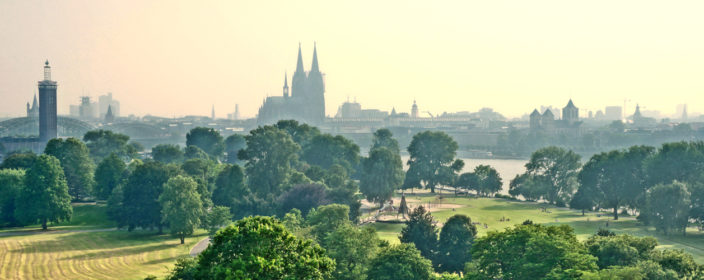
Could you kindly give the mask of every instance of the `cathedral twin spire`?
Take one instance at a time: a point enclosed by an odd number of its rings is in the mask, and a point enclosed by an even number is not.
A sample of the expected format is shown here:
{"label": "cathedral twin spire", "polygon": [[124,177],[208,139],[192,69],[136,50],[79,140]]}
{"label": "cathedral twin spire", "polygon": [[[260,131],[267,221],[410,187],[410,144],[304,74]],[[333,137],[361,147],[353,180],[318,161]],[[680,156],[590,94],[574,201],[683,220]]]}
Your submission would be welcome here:
{"label": "cathedral twin spire", "polygon": [[[297,58],[297,66],[292,78],[292,84],[293,94],[295,94],[298,87],[294,84],[302,85],[308,76],[304,69],[302,55],[302,50],[300,42],[299,46]],[[317,75],[321,75],[320,71],[319,66],[317,55],[317,46],[314,42],[314,47],[313,58],[310,73],[308,74],[313,73]],[[284,90],[284,96],[289,97],[289,90],[287,76],[285,73]]]}

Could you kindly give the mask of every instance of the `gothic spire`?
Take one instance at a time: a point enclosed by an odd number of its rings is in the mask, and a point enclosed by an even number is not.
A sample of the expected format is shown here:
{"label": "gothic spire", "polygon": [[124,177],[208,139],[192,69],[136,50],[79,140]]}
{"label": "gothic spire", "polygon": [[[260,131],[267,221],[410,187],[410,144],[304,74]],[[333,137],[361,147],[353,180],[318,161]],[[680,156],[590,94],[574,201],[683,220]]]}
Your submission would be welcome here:
{"label": "gothic spire", "polygon": [[314,50],[312,64],[311,68],[311,72],[319,72],[319,68],[317,54],[317,48],[315,42],[314,44]]}
{"label": "gothic spire", "polygon": [[301,46],[299,42],[299,46],[297,62],[296,72],[304,73],[305,72],[304,69],[302,59]]}

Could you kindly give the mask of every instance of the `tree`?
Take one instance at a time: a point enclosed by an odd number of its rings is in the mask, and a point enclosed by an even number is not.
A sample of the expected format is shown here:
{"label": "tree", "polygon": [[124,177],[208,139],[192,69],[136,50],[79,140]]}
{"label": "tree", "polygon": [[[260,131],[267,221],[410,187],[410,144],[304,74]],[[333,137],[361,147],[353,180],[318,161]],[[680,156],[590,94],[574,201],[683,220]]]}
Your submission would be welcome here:
{"label": "tree", "polygon": [[329,169],[332,165],[336,164],[340,165],[346,169],[347,173],[353,173],[356,167],[359,163],[359,146],[350,140],[340,135],[334,136],[327,134],[321,134],[313,137],[309,145],[307,145],[303,151],[302,159],[309,164],[319,166],[325,169]]}
{"label": "tree", "polygon": [[669,184],[676,180],[682,182],[695,182],[704,172],[704,167],[701,163],[704,159],[704,142],[686,142],[667,143],[663,144],[652,157],[648,158],[644,163],[646,171],[649,187],[660,183]]}
{"label": "tree", "polygon": [[459,146],[450,136],[443,132],[438,132],[426,131],[414,135],[408,149],[410,156],[408,162],[409,168],[407,172],[404,184],[404,188],[424,187],[430,189],[433,194],[437,185],[451,185],[454,181],[455,173],[459,172],[463,167],[463,163],[460,159],[455,160],[456,152]]}
{"label": "tree", "polygon": [[314,137],[320,134],[320,132],[317,127],[310,126],[304,123],[302,124],[295,120],[280,120],[273,126],[287,133],[292,139],[296,143],[301,147],[307,147],[310,143]]}
{"label": "tree", "polygon": [[387,148],[396,154],[400,153],[399,145],[397,140],[393,138],[393,135],[390,130],[383,128],[385,129],[379,129],[374,132],[373,144],[370,150],[383,147]]}
{"label": "tree", "polygon": [[220,230],[213,238],[210,246],[198,256],[197,263],[186,263],[177,267],[177,271],[172,272],[170,279],[198,279],[261,279],[265,280],[284,279],[328,279],[335,268],[335,262],[326,256],[322,248],[308,240],[302,240],[294,236],[288,231],[274,218],[257,216],[247,218],[237,221],[233,224]]}
{"label": "tree", "polygon": [[232,215],[229,207],[223,206],[215,206],[208,210],[205,223],[204,223],[209,232],[210,236],[214,236],[219,229],[231,223]]}
{"label": "tree", "polygon": [[654,225],[656,229],[660,230],[666,235],[673,231],[680,231],[686,235],[686,228],[688,224],[690,211],[690,194],[684,184],[679,182],[674,182],[666,185],[659,184],[648,190],[646,208],[643,214],[647,215],[647,219],[650,224]]}
{"label": "tree", "polygon": [[115,188],[120,184],[127,174],[126,165],[117,155],[113,153],[101,161],[95,171],[95,194],[98,199],[105,200],[109,198]]}
{"label": "tree", "polygon": [[122,223],[126,225],[130,231],[137,227],[146,228],[158,227],[161,232],[163,224],[161,217],[161,206],[158,202],[163,189],[163,185],[167,182],[173,172],[161,163],[153,161],[149,161],[137,166],[127,179],[122,189],[123,193],[123,199],[122,203],[123,207],[121,217],[126,220]]}
{"label": "tree", "polygon": [[583,271],[593,271],[597,269],[596,258],[588,254],[584,245],[577,240],[572,228],[566,225],[556,226],[544,226],[525,222],[521,225],[516,225],[501,232],[493,231],[488,232],[486,236],[477,239],[471,248],[473,261],[471,267],[476,268],[472,271],[467,271],[468,279],[545,279],[549,274],[554,279],[576,279]]}
{"label": "tree", "polygon": [[105,157],[109,156],[110,154],[114,153],[124,159],[130,159],[135,157],[137,152],[134,147],[130,148],[128,144],[130,137],[126,135],[117,133],[107,130],[93,130],[88,132],[84,135],[83,139],[90,151],[90,155],[96,163],[101,161]]}
{"label": "tree", "polygon": [[69,189],[69,194],[76,200],[81,200],[92,194],[94,182],[94,166],[91,160],[87,146],[77,138],[69,138],[65,140],[58,138],[53,138],[48,143],[43,153],[56,157],[60,162],[64,172]]}
{"label": "tree", "polygon": [[224,145],[223,138],[218,131],[212,128],[201,127],[197,127],[192,129],[187,133],[186,138],[186,146],[194,146],[198,147],[204,151],[209,155],[216,159],[221,157],[224,150]]}
{"label": "tree", "polygon": [[472,172],[466,172],[461,174],[460,174],[456,181],[454,182],[453,186],[456,190],[459,189],[472,190],[476,190],[480,187],[478,187],[479,183],[479,179],[476,173]]}
{"label": "tree", "polygon": [[0,169],[0,227],[5,226],[10,226],[19,225],[19,221],[15,217],[15,202],[16,198],[24,188],[25,170],[19,169]]}
{"label": "tree", "polygon": [[318,242],[325,246],[324,243],[328,234],[334,231],[339,227],[350,223],[349,218],[349,208],[347,205],[335,204],[331,204],[327,205],[324,205],[310,211],[306,217],[306,222],[311,228],[311,232]]}
{"label": "tree", "polygon": [[238,152],[246,147],[246,140],[242,135],[238,134],[232,134],[225,139],[226,162],[232,164],[241,164],[237,157]]}
{"label": "tree", "polygon": [[170,163],[177,163],[183,161],[184,157],[184,152],[178,145],[170,144],[160,144],[153,147],[151,153],[154,160],[167,164]]}
{"label": "tree", "polygon": [[365,279],[367,269],[371,260],[376,254],[382,242],[373,227],[359,227],[349,224],[344,224],[333,231],[326,237],[324,243],[328,255],[336,261],[336,268],[331,279],[347,279],[351,280],[356,279]]}
{"label": "tree", "polygon": [[585,241],[585,245],[589,253],[597,258],[597,263],[600,268],[607,268],[613,266],[632,266],[640,261],[647,260],[654,249],[657,245],[657,241],[652,237],[638,237],[625,234],[621,235],[611,235],[607,236],[595,235]]}
{"label": "tree", "polygon": [[52,156],[48,155],[40,155],[31,167],[26,171],[24,179],[24,187],[17,197],[15,203],[15,216],[21,223],[30,224],[40,221],[43,230],[47,230],[47,223],[65,221],[71,218],[73,211],[71,204],[71,197],[68,192],[68,187],[59,160]]}
{"label": "tree", "polygon": [[327,197],[326,189],[324,185],[312,183],[314,184],[297,184],[287,191],[281,194],[277,200],[277,204],[279,205],[279,213],[282,214],[286,213],[293,209],[299,209],[304,216],[312,209],[330,203],[330,201]]}
{"label": "tree", "polygon": [[691,254],[686,253],[680,249],[666,249],[662,250],[655,250],[651,252],[650,259],[661,265],[663,269],[670,269],[678,274],[679,279],[697,279],[694,277],[698,274],[699,267],[694,260]]}
{"label": "tree", "polygon": [[581,165],[580,160],[580,156],[571,151],[568,151],[558,147],[552,146],[537,150],[531,156],[529,162],[525,165],[526,169],[526,174],[528,174],[541,183],[546,184],[545,188],[545,192],[541,197],[553,204],[564,205],[569,201],[577,185],[576,179],[577,173]]}
{"label": "tree", "polygon": [[580,189],[584,194],[588,193],[600,207],[613,208],[614,212],[614,219],[618,220],[618,209],[622,206],[626,205],[637,206],[637,198],[645,192],[645,182],[646,174],[642,167],[644,162],[653,152],[653,148],[645,146],[634,146],[624,151],[613,151],[594,155],[584,166],[578,175],[578,180],[581,184]]}
{"label": "tree", "polygon": [[399,238],[402,243],[413,243],[418,250],[420,251],[422,256],[429,259],[433,259],[437,250],[437,241],[438,230],[433,219],[431,214],[425,210],[424,206],[419,206],[412,211],[412,212],[409,216],[409,220],[405,223],[405,227],[401,231]]}
{"label": "tree", "polygon": [[200,148],[196,146],[187,146],[184,150],[184,157],[186,160],[193,159],[198,159],[209,160],[210,158],[207,153]]}
{"label": "tree", "polygon": [[185,237],[191,235],[200,224],[200,217],[203,216],[203,207],[200,196],[197,191],[197,184],[192,178],[179,175],[169,179],[163,187],[163,191],[158,200],[162,209],[162,223],[168,224],[171,233],[179,237],[181,244],[184,244]]}
{"label": "tree", "polygon": [[297,154],[300,148],[287,133],[273,126],[265,126],[252,130],[245,138],[247,143],[247,147],[238,153],[239,159],[248,161],[245,166],[248,179],[248,184],[251,190],[257,194],[267,194],[278,195],[282,190],[283,185],[287,180],[292,170],[291,165],[297,161]]}
{"label": "tree", "polygon": [[370,156],[362,161],[362,174],[360,182],[360,190],[366,197],[368,201],[379,203],[382,207],[384,202],[389,200],[393,194],[394,190],[400,187],[403,182],[403,178],[404,174],[401,159],[399,155],[386,147],[373,148],[368,155]]}
{"label": "tree", "polygon": [[249,194],[249,191],[245,185],[244,177],[244,173],[241,167],[237,165],[226,165],[217,176],[215,182],[215,188],[213,191],[212,198],[213,204],[220,206],[227,206],[233,213],[237,211],[241,198]]}
{"label": "tree", "polygon": [[394,280],[399,279],[416,280],[424,280],[431,279],[433,272],[431,262],[427,259],[421,256],[420,251],[411,244],[399,244],[383,248],[375,258],[371,260],[367,274],[367,279],[372,280]]}
{"label": "tree", "polygon": [[0,164],[0,169],[29,169],[37,159],[37,155],[31,152],[27,152],[25,153],[18,153],[12,154],[4,158],[2,164]]}
{"label": "tree", "polygon": [[574,195],[569,204],[570,209],[577,209],[582,211],[582,216],[586,215],[585,214],[585,210],[591,210],[594,206],[594,200],[591,194],[584,188],[580,187]]}
{"label": "tree", "polygon": [[437,266],[440,271],[455,272],[459,272],[463,271],[465,264],[471,260],[471,248],[477,233],[476,226],[472,224],[471,219],[464,215],[457,214],[449,218],[442,227],[438,244],[438,255],[436,258]]}
{"label": "tree", "polygon": [[476,188],[477,193],[485,196],[493,194],[499,192],[502,188],[503,184],[500,176],[496,169],[488,165],[479,165],[475,167],[474,172],[477,181]]}

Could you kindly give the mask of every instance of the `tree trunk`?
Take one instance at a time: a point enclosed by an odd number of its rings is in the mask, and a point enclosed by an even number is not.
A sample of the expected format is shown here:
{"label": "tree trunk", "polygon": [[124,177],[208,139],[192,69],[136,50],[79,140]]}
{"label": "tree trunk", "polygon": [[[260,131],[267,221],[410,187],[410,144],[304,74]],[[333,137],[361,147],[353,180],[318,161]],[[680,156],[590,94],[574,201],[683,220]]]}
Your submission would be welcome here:
{"label": "tree trunk", "polygon": [[48,219],[44,218],[42,220],[42,230],[46,231],[48,229],[47,224],[47,220]]}
{"label": "tree trunk", "polygon": [[585,216],[585,209],[582,209],[582,216]]}
{"label": "tree trunk", "polygon": [[614,220],[618,220],[618,206],[614,206]]}
{"label": "tree trunk", "polygon": [[164,225],[160,224],[158,226],[158,234],[161,234],[159,235],[163,234],[163,226]]}
{"label": "tree trunk", "polygon": [[184,234],[183,236],[182,234],[180,237],[180,244],[184,244],[185,238]]}

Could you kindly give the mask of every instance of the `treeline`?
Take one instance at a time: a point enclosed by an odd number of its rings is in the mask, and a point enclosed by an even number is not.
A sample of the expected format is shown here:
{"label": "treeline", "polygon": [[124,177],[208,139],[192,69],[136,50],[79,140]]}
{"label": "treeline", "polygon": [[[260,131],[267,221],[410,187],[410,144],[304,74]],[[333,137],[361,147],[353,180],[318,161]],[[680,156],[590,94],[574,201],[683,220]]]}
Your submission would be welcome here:
{"label": "treeline", "polygon": [[579,155],[558,147],[549,147],[537,150],[526,165],[526,172],[511,180],[509,193],[514,196],[534,201],[539,200],[561,206],[569,204],[571,208],[583,210],[611,209],[615,221],[621,212],[637,214],[640,221],[647,225],[651,225],[666,235],[676,231],[685,234],[689,224],[696,224],[700,229],[704,220],[704,142],[677,142],[664,144],[659,148],[644,146],[634,146],[624,150],[615,150],[594,155],[582,165]]}
{"label": "treeline", "polygon": [[271,217],[247,217],[219,231],[208,248],[195,258],[181,258],[166,279],[224,279],[229,277],[239,279],[358,279],[381,280],[404,279],[414,280],[443,279],[605,279],[701,279],[703,268],[694,262],[692,256],[680,250],[656,250],[657,242],[654,238],[615,234],[602,229],[584,242],[579,241],[570,226],[543,226],[527,221],[503,231],[493,231],[482,237],[476,238],[477,230],[468,216],[460,215],[451,216],[440,229],[421,205],[414,210],[399,237],[401,244],[393,245],[380,239],[371,227],[356,227],[349,221],[347,205],[333,204],[317,208],[304,217],[298,209],[286,214],[282,221]]}

